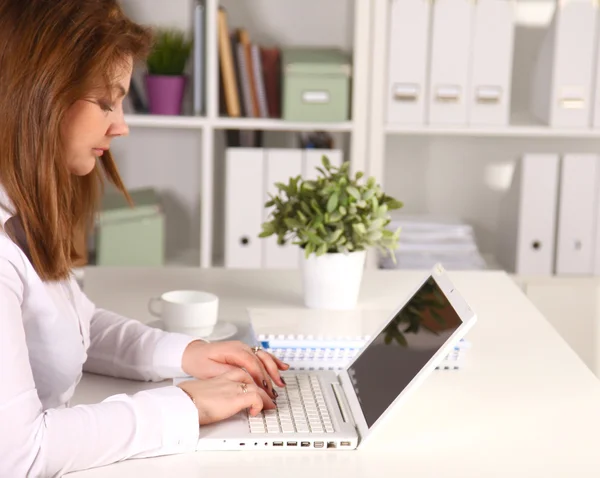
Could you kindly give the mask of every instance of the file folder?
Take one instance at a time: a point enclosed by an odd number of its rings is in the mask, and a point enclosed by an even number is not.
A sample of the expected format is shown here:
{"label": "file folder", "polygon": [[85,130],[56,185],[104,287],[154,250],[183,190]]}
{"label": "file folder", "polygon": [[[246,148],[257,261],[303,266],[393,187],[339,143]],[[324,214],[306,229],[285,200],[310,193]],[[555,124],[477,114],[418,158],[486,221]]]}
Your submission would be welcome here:
{"label": "file folder", "polygon": [[[298,149],[266,149],[265,187],[266,187],[264,202],[269,200],[269,193],[276,196],[279,192],[275,184],[278,182],[288,184],[290,178],[298,176],[302,174],[302,150]],[[299,267],[300,251],[298,246],[290,243],[281,246],[277,242],[277,236],[272,236],[262,239],[263,251],[263,267],[269,269],[294,269]],[[264,216],[263,221],[267,221],[271,219],[270,214],[273,208],[265,209],[263,209]]]}
{"label": "file folder", "polygon": [[265,200],[264,177],[264,150],[260,148],[227,148],[225,156],[225,256],[224,264],[226,268],[260,268],[262,264],[262,239],[258,237],[262,229],[263,212]]}
{"label": "file folder", "polygon": [[510,272],[522,275],[539,276],[549,276],[553,274],[554,268],[556,218],[559,174],[559,158],[557,154],[527,154],[517,162],[510,187],[501,202],[497,240],[497,259],[502,266]]}
{"label": "file folder", "polygon": [[512,76],[515,12],[515,0],[479,0],[475,8],[473,28],[471,70],[467,100],[468,116],[468,123],[472,125],[507,125],[509,121]]}
{"label": "file folder", "polygon": [[597,15],[597,4],[591,0],[571,0],[558,2],[549,28],[545,36],[534,68],[532,90],[532,111],[536,118],[549,126],[583,128],[590,126],[593,70],[594,62]]}
{"label": "file folder", "polygon": [[387,119],[388,123],[424,124],[425,120],[425,104],[427,97],[427,67],[429,59],[429,51],[431,3],[423,0],[393,0],[390,5],[388,51],[388,84]]}
{"label": "file folder", "polygon": [[466,99],[469,76],[469,70],[471,50],[472,26],[474,10],[474,2],[467,0],[438,0],[433,4],[431,47],[431,55],[427,113],[428,123],[436,125],[467,125],[467,106]]}
{"label": "file folder", "polygon": [[598,186],[598,156],[590,154],[565,154],[561,161],[561,166],[558,209],[558,218],[555,274],[560,275],[592,275],[594,268],[594,256],[595,222],[597,207],[596,197]]}

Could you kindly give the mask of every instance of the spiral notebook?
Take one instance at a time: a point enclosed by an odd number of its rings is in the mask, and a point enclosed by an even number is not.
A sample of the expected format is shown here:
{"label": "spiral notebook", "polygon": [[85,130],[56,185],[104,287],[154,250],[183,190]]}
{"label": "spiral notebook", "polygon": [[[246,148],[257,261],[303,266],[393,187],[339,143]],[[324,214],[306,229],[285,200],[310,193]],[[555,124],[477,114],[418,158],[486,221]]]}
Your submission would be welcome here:
{"label": "spiral notebook", "polygon": [[[248,309],[254,338],[254,343],[289,364],[292,370],[342,370],[370,338],[370,334],[384,321],[389,318],[389,310],[319,311],[300,309]],[[457,345],[436,368],[440,370],[457,370],[464,366],[464,358],[470,343],[463,338]]]}

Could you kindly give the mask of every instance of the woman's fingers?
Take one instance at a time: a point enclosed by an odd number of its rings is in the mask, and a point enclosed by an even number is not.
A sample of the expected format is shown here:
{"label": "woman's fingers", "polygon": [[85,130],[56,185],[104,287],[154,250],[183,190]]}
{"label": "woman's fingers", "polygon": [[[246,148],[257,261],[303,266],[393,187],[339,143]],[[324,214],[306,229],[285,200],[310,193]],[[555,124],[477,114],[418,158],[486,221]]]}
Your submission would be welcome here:
{"label": "woman's fingers", "polygon": [[244,364],[243,366],[252,377],[257,385],[265,390],[271,398],[276,398],[276,393],[273,387],[273,384],[269,375],[265,369],[260,359],[249,349],[243,352],[245,356],[242,361]]}
{"label": "woman's fingers", "polygon": [[269,353],[262,351],[260,351],[256,354],[259,359],[264,367],[266,368],[268,373],[272,379],[277,385],[281,387],[285,387],[285,383],[280,375],[279,371],[278,362],[284,364],[275,357]]}
{"label": "woman's fingers", "polygon": [[240,392],[239,397],[240,403],[239,410],[249,409],[249,413],[253,416],[256,416],[262,409],[276,409],[276,404],[267,394],[263,389],[253,384],[245,386],[245,388],[240,385]]}
{"label": "woman's fingers", "polygon": [[254,381],[253,377],[245,370],[241,368],[235,368],[230,371],[224,374],[223,373],[223,377],[233,382],[237,382],[254,385]]}

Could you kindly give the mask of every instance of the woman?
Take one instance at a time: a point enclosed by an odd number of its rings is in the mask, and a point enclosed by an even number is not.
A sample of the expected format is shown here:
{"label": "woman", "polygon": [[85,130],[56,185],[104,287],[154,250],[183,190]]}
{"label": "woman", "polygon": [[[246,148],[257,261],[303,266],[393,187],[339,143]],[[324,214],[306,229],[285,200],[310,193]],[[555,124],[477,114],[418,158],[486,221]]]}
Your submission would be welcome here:
{"label": "woman", "polygon": [[[96,307],[79,289],[70,272],[76,256],[73,238],[92,223],[101,190],[99,164],[110,181],[126,195],[109,149],[112,139],[128,134],[121,105],[129,87],[133,65],[145,57],[152,41],[148,31],[126,18],[115,0],[1,0],[0,5],[0,413],[0,476],[16,477],[58,476],[70,471],[99,466],[134,457],[147,457],[195,450],[200,427],[248,408],[253,415],[276,406],[274,385],[285,386],[278,372],[288,366],[263,351],[253,351],[241,342],[207,343],[187,336],[162,332]],[[152,382],[188,374],[198,379],[135,394],[114,396],[96,405],[67,407],[83,371]]]}

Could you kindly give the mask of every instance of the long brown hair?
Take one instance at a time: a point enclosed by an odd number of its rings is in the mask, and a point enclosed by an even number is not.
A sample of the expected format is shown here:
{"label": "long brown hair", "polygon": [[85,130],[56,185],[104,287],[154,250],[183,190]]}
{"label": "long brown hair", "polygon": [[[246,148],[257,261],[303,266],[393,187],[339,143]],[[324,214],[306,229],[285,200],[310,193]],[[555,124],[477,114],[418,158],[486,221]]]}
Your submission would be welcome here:
{"label": "long brown hair", "polygon": [[127,19],[116,0],[1,0],[0,5],[0,182],[11,200],[24,228],[33,265],[42,280],[59,280],[68,277],[73,263],[78,258],[74,244],[74,237],[92,226],[102,190],[103,175],[129,198],[110,152],[105,152],[100,161],[102,171],[96,168],[86,176],[75,176],[68,171],[61,142],[61,123],[67,110],[74,102],[87,96],[96,88],[111,89],[112,74],[121,63],[133,58],[134,62],[145,59],[152,44],[152,31]]}

